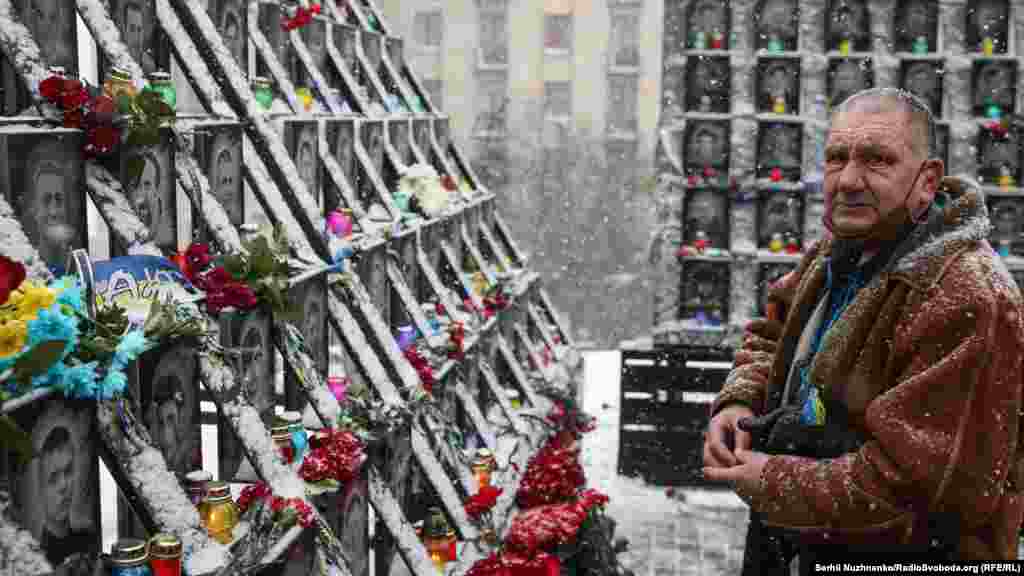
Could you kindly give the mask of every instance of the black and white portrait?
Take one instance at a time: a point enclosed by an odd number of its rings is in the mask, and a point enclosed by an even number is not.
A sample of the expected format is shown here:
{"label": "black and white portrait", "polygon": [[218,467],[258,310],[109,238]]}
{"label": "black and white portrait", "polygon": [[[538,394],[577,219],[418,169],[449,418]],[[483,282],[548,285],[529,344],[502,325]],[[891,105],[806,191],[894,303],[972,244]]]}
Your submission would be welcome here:
{"label": "black and white portrait", "polygon": [[225,44],[239,65],[244,67],[247,60],[246,3],[241,0],[209,0],[208,9]]}
{"label": "black and white portrait", "polygon": [[142,415],[150,435],[163,455],[169,469],[180,477],[203,465],[197,442],[199,425],[197,362],[195,351],[184,344],[179,344],[164,350],[160,350],[158,355],[140,365],[141,375],[141,395]]}
{"label": "black and white portrait", "polygon": [[1021,225],[1024,220],[1024,202],[1018,198],[989,198],[988,207],[992,226],[990,239],[994,248],[1008,250],[1011,255],[1020,256],[1024,247],[1024,243],[1021,242]]}
{"label": "black and white portrait", "polygon": [[796,268],[796,264],[786,263],[770,263],[758,265],[758,282],[757,286],[759,295],[757,303],[757,315],[761,317],[765,316],[768,292],[769,287],[775,282],[783,276]]}
{"label": "black and white portrait", "polygon": [[36,247],[44,261],[51,265],[63,266],[71,249],[84,247],[86,235],[84,192],[81,180],[82,171],[80,150],[82,139],[80,134],[71,131],[49,132],[31,132],[6,134],[0,137],[3,152],[0,156],[0,175],[3,179],[3,189],[9,191],[8,198],[30,242]]}
{"label": "black and white portrait", "polygon": [[[711,48],[712,37],[717,34],[723,38],[721,48],[728,49],[727,42],[729,19],[729,6],[726,0],[697,0],[691,5],[688,23],[688,29],[691,47],[698,48]],[[694,41],[702,35],[705,40],[704,46],[698,46],[699,42]]]}
{"label": "black and white portrait", "polygon": [[361,33],[362,48],[370,70],[375,73],[379,70],[381,63],[381,45],[382,39],[380,35],[372,32],[365,31]]}
{"label": "black and white portrait", "polygon": [[[272,423],[274,411],[274,351],[271,331],[272,327],[270,318],[265,312],[255,311],[242,314],[222,315],[222,345],[241,354],[234,359],[236,371],[242,375],[242,392],[249,403],[260,415],[265,425]],[[242,446],[226,421],[221,418],[218,432],[219,466],[219,480],[229,480],[234,477],[244,456]]]}
{"label": "black and white portrait", "polygon": [[[163,139],[161,146],[130,149],[122,156],[121,179],[127,198],[134,208],[137,215],[150,232],[151,237],[158,246],[173,251],[177,243],[177,210],[171,158],[173,151],[167,140]],[[142,172],[135,174],[128,174],[128,165],[139,162],[142,166]]]}
{"label": "black and white portrait", "polygon": [[[290,62],[291,45],[287,35],[281,28],[282,16],[281,7],[277,4],[259,3],[258,22],[259,28],[271,47],[280,65],[286,69]],[[269,71],[261,56],[256,56],[256,67],[257,75],[269,78],[272,76]]]}
{"label": "black and white portrait", "polygon": [[409,124],[407,120],[393,120],[388,123],[388,135],[390,144],[397,152],[399,157],[399,161],[406,165],[415,164],[410,143]]}
{"label": "black and white portrait", "polygon": [[863,0],[830,0],[829,5],[828,16],[826,20],[828,44],[829,50],[841,50],[842,42],[849,42],[849,51],[855,51],[862,52],[871,50],[869,18],[867,3]]}
{"label": "black and white portrait", "polygon": [[329,135],[328,141],[332,147],[332,153],[340,166],[349,183],[354,188],[356,184],[355,155],[353,135],[355,130],[353,122],[347,120],[345,121],[333,122],[328,125],[332,128]]}
{"label": "black and white portrait", "polygon": [[771,49],[793,51],[797,51],[799,9],[795,0],[763,0],[758,11],[755,14],[757,30],[757,48],[764,50]]}
{"label": "black and white portrait", "polygon": [[899,4],[896,26],[896,36],[897,50],[901,52],[915,52],[914,45],[922,38],[926,40],[930,52],[934,52],[936,48],[937,25],[938,19],[938,2],[934,0],[905,0]]}
{"label": "black and white portrait", "polygon": [[95,557],[99,550],[97,453],[92,442],[95,403],[68,401],[55,397],[19,410],[12,416],[20,427],[31,435],[33,456],[26,464],[13,466],[12,489],[12,506],[15,517],[39,542],[45,555],[56,570],[56,576],[91,576]]}
{"label": "black and white portrait", "polygon": [[829,100],[832,107],[837,106],[849,96],[858,91],[871,87],[873,79],[870,66],[870,61],[866,59],[837,59],[830,62],[828,82]]}
{"label": "black and white portrait", "polygon": [[[796,59],[780,59],[762,59],[758,65],[758,106],[760,111],[790,114],[799,114],[800,76],[800,61]],[[781,100],[782,110],[777,106]]]}
{"label": "black and white portrait", "polygon": [[111,0],[110,8],[112,17],[120,30],[121,36],[133,59],[142,67],[144,72],[148,74],[156,71],[161,67],[159,63],[160,56],[157,44],[158,28],[156,24],[155,5],[153,0]]}
{"label": "black and white portrait", "polygon": [[342,65],[346,66],[350,74],[357,80],[359,80],[359,68],[356,47],[358,33],[356,29],[350,26],[344,25],[334,25],[332,28],[332,34],[336,49],[342,59]]}
{"label": "black and white portrait", "polygon": [[691,190],[686,196],[684,202],[684,244],[693,245],[697,239],[706,237],[711,247],[726,249],[728,245],[728,197],[724,192],[710,189]]}
{"label": "black and white portrait", "polygon": [[772,240],[777,237],[785,243],[791,237],[799,242],[801,236],[803,217],[803,200],[799,194],[782,191],[770,190],[761,192],[758,204],[758,243],[760,248],[770,248]]}
{"label": "black and white portrait", "polygon": [[301,28],[301,35],[312,60],[317,69],[326,77],[327,65],[326,24],[325,20],[318,18],[314,18],[310,23]]}
{"label": "black and white portrait", "polygon": [[702,174],[705,168],[710,167],[717,169],[720,173],[724,173],[728,166],[728,124],[723,122],[695,122],[687,127],[686,158],[686,172],[694,174]]}
{"label": "black and white portrait", "polygon": [[314,122],[290,122],[287,127],[291,133],[291,140],[289,147],[301,180],[318,205],[322,205],[319,182],[318,125]]}
{"label": "black and white portrait", "polygon": [[383,174],[383,166],[384,154],[383,127],[380,121],[367,121],[361,124],[361,142],[363,147],[370,159],[374,170],[376,170],[378,175]]}
{"label": "black and white portrait", "polygon": [[386,43],[387,54],[390,60],[392,65],[399,74],[404,74],[405,67],[404,48],[404,44],[401,38],[393,37],[387,37],[385,41]]}
{"label": "black and white portrait", "polygon": [[1009,12],[1009,2],[1005,0],[979,0],[967,3],[967,50],[982,52],[987,38],[992,44],[993,53],[1006,53],[1008,48]]}
{"label": "black and white portrait", "polygon": [[698,57],[688,59],[687,70],[688,77],[687,104],[687,109],[693,111],[725,113],[729,113],[730,73],[729,59],[724,58]]}
{"label": "black and white portrait", "polygon": [[1014,112],[1015,104],[1016,61],[990,61],[986,62],[976,62],[974,69],[974,94],[973,98],[975,114],[979,116],[985,116],[989,107],[995,105],[1000,109],[1001,114],[1009,114]]}
{"label": "black and white portrait", "polygon": [[776,167],[780,170],[783,178],[787,180],[798,180],[800,176],[801,158],[802,126],[797,124],[777,123],[760,124],[758,148],[758,177],[767,178]]}
{"label": "black and white portrait", "polygon": [[1014,130],[1001,137],[994,137],[989,131],[980,131],[978,136],[979,142],[978,148],[979,154],[979,179],[988,184],[995,184],[1003,174],[1011,175],[1015,181],[1020,182],[1020,155],[1019,136]]}
{"label": "black and white portrait", "polygon": [[241,172],[241,160],[242,148],[240,131],[232,127],[212,127],[204,129],[199,140],[201,147],[201,161],[205,167],[212,195],[220,202],[232,223],[237,226],[243,224],[244,214],[244,202]]}
{"label": "black and white portrait", "polygon": [[728,263],[690,261],[681,266],[682,298],[680,312],[681,319],[695,320],[701,324],[715,326],[723,324],[727,321],[728,304],[730,292],[729,267]]}
{"label": "black and white portrait", "polygon": [[44,66],[63,66],[67,72],[77,71],[77,25],[75,4],[66,0],[16,0],[15,4],[21,21],[29,30],[39,47]]}
{"label": "black and white portrait", "polygon": [[[289,291],[289,298],[302,308],[301,322],[296,326],[302,333],[310,358],[314,363],[322,378],[326,379],[328,375],[328,331],[325,277],[320,276],[292,287]],[[290,370],[286,373],[286,394],[288,409],[302,411],[307,403],[306,396]]]}
{"label": "black and white portrait", "polygon": [[431,125],[430,120],[424,119],[414,119],[413,124],[414,137],[416,145],[428,163],[433,159],[433,147],[431,133]]}
{"label": "black and white portrait", "polygon": [[902,88],[909,92],[918,96],[924,100],[936,117],[941,117],[942,93],[942,77],[941,64],[927,61],[904,61],[902,65]]}

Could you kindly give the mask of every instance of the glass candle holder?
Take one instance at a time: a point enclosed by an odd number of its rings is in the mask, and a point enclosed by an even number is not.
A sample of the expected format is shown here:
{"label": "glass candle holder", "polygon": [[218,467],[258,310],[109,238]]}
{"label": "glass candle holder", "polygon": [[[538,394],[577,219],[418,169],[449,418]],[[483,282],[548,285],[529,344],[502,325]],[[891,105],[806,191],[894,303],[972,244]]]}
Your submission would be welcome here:
{"label": "glass candle holder", "polygon": [[264,110],[269,110],[272,106],[274,96],[272,83],[267,77],[255,77],[252,82],[252,87],[255,99],[257,103]]}
{"label": "glass candle holder", "polygon": [[287,411],[282,414],[282,419],[287,423],[293,449],[293,460],[302,460],[308,444],[308,437],[306,429],[302,422],[302,415],[297,411]]}
{"label": "glass candle holder", "polygon": [[149,564],[149,553],[147,544],[144,540],[134,539],[121,539],[114,544],[111,551],[111,576],[152,576]]}
{"label": "glass candle holder", "polygon": [[239,520],[239,511],[235,503],[232,499],[228,485],[222,481],[209,482],[207,493],[200,511],[200,519],[211,537],[223,544],[230,544],[233,540],[233,531]]}
{"label": "glass candle holder", "polygon": [[399,333],[398,338],[398,345],[401,351],[405,351],[415,343],[416,337],[416,330],[414,326],[410,325],[404,325],[398,328]]}
{"label": "glass candle holder", "polygon": [[198,507],[203,501],[206,494],[208,483],[212,481],[213,477],[211,473],[204,470],[196,470],[186,474],[186,487],[188,495],[193,504]]}
{"label": "glass candle holder", "polygon": [[103,87],[103,93],[116,102],[122,94],[131,97],[136,96],[137,90],[135,86],[130,72],[116,67],[112,67],[108,74]]}
{"label": "glass candle holder", "polygon": [[271,429],[271,438],[286,465],[293,463],[295,458],[295,448],[292,439],[290,428],[288,424],[280,422]]}
{"label": "glass candle holder", "polygon": [[147,79],[148,83],[145,90],[157,93],[161,98],[172,110],[176,108],[176,90],[174,86],[169,73],[162,71],[157,71],[148,75]]}
{"label": "glass candle holder", "polygon": [[929,52],[929,45],[928,40],[926,36],[920,36],[914,39],[912,46],[912,53],[917,54],[925,54]]}
{"label": "glass candle holder", "polygon": [[182,543],[177,536],[167,533],[159,533],[150,540],[150,563],[152,576],[182,576]]}

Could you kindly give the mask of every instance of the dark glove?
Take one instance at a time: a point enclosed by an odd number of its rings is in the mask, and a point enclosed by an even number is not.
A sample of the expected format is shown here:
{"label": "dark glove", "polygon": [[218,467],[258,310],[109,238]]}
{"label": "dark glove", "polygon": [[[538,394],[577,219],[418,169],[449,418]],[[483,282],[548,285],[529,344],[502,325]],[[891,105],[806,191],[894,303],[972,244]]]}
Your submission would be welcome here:
{"label": "dark glove", "polygon": [[824,426],[803,424],[800,420],[800,406],[784,406],[758,417],[740,419],[737,423],[740,429],[751,434],[754,449],[770,454],[819,457],[825,442]]}

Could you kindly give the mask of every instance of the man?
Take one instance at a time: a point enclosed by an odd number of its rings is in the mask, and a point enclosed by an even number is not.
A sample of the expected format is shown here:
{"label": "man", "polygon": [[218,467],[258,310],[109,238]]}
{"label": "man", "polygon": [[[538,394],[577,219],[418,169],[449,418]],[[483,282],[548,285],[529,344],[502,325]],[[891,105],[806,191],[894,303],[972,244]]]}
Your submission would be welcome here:
{"label": "man", "polygon": [[147,31],[144,12],[142,6],[137,2],[132,1],[124,3],[122,21],[124,40],[133,59],[142,66],[145,71],[150,72],[155,71],[156,67],[154,59],[147,49]]}
{"label": "man", "polygon": [[[26,502],[29,506],[40,506],[44,515],[40,540],[40,544],[49,562],[55,569],[76,554],[90,552],[94,547],[94,534],[74,532],[71,528],[70,515],[73,503],[73,489],[75,485],[75,455],[71,434],[68,428],[58,424],[51,429],[42,444],[39,469],[41,476],[36,479],[41,488],[40,501],[36,503]],[[57,574],[77,574],[69,568]]]}
{"label": "man", "polygon": [[940,93],[940,84],[937,66],[930,62],[916,62],[906,67],[903,88],[924,100],[932,110],[939,110],[941,106]]}
{"label": "man", "polygon": [[854,60],[840,60],[836,66],[833,73],[830,101],[833,106],[841,102],[854,93],[867,88],[867,81],[865,72],[860,61]]}
{"label": "man", "polygon": [[869,50],[870,46],[865,43],[868,37],[868,25],[867,6],[860,0],[840,0],[832,4],[829,19],[831,42],[829,46],[833,49],[839,49],[840,42],[844,40],[851,41],[853,50]]}
{"label": "man", "polygon": [[62,7],[66,4],[60,0],[24,0],[22,18],[39,46],[42,58],[45,63],[52,66],[62,66],[73,69],[76,67],[72,57],[69,25],[66,21],[68,15]]}
{"label": "man", "polygon": [[[154,385],[152,401],[147,412],[149,429],[170,469],[181,476],[190,471],[186,468],[190,464],[185,457],[189,455],[188,444],[184,436],[187,432],[181,424],[189,419],[186,415],[183,388],[184,384],[178,376],[165,373],[158,378]],[[161,372],[180,368],[160,364]],[[166,358],[180,362],[180,355],[174,354]]]}
{"label": "man", "polygon": [[238,171],[238,165],[228,139],[222,135],[216,139],[214,162],[214,168],[210,183],[214,195],[223,206],[232,223],[236,225],[242,224],[242,217],[241,196],[239,188]]}
{"label": "man", "polygon": [[242,20],[239,15],[237,7],[230,2],[226,2],[222,9],[220,30],[227,47],[236,60],[239,65],[244,66],[246,61],[244,34],[242,28]]}
{"label": "man", "polygon": [[914,40],[921,37],[928,39],[932,37],[935,26],[935,16],[933,16],[932,8],[936,4],[923,0],[910,0],[902,4],[902,22],[899,28],[902,50],[907,52],[911,51]]}
{"label": "man", "polygon": [[705,124],[694,130],[690,144],[689,157],[691,167],[698,172],[709,166],[719,166],[722,162],[720,151],[722,138],[719,130],[715,125]]}
{"label": "man", "polygon": [[135,180],[128,183],[128,197],[132,202],[140,219],[148,228],[152,237],[160,244],[166,244],[168,238],[173,240],[174,234],[173,225],[166,221],[160,165],[155,155],[150,151],[146,151],[139,154],[144,163],[144,167]]}
{"label": "man", "polygon": [[703,454],[707,479],[729,482],[753,510],[743,574],[785,574],[795,546],[802,574],[810,574],[812,565],[836,560],[1015,559],[1024,500],[1021,493],[1024,465],[1018,446],[1024,331],[1020,291],[986,239],[991,225],[979,187],[964,179],[944,177],[943,162],[930,156],[933,125],[927,105],[911,94],[890,88],[868,90],[853,95],[834,112],[825,151],[824,224],[831,234],[811,247],[797,269],[771,288],[771,297],[782,309],[780,318],[752,321],[725,385],[714,403]]}
{"label": "man", "polygon": [[760,160],[761,164],[768,168],[778,167],[785,170],[799,171],[801,164],[797,151],[800,135],[797,126],[780,123],[766,125],[762,141],[762,147]]}
{"label": "man", "polygon": [[975,95],[974,104],[979,113],[983,114],[988,105],[997,105],[1005,114],[1013,110],[1014,96],[1013,68],[1000,61],[984,63],[977,73],[975,84]]}
{"label": "man", "polygon": [[67,163],[62,160],[66,152],[63,144],[54,140],[46,140],[37,145],[31,153],[27,162],[28,168],[27,197],[23,205],[27,211],[25,222],[29,238],[36,246],[43,260],[51,266],[62,266],[77,237],[75,229],[68,221],[69,203],[67,188]]}
{"label": "man", "polygon": [[320,196],[317,184],[317,159],[313,147],[312,136],[310,136],[310,131],[304,131],[300,139],[297,157],[297,168],[299,171],[301,179],[309,192],[318,203],[320,200]]}
{"label": "man", "polygon": [[796,6],[794,0],[766,0],[762,3],[758,18],[758,49],[765,49],[769,48],[769,43],[773,38],[783,43],[786,50],[796,50],[796,32],[798,28],[796,20]]}

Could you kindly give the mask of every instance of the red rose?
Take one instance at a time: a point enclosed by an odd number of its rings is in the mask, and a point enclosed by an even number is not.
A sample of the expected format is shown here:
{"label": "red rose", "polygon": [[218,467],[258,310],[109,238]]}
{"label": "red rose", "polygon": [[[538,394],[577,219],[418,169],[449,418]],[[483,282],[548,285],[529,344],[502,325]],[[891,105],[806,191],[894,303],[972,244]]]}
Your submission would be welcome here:
{"label": "red rose", "polygon": [[72,110],[65,110],[63,118],[63,127],[67,128],[78,129],[82,128],[83,118],[83,112],[79,109]]}
{"label": "red rose", "polygon": [[312,13],[316,14],[320,14],[322,9],[320,4],[312,4],[310,10],[311,8]]}
{"label": "red rose", "polygon": [[89,93],[79,80],[67,80],[60,96],[60,106],[66,110],[79,108],[89,100]]}
{"label": "red rose", "polygon": [[120,131],[112,126],[105,125],[101,125],[90,129],[87,133],[87,138],[86,151],[87,155],[98,155],[102,156],[110,153],[120,141]]}
{"label": "red rose", "polygon": [[444,188],[449,191],[455,191],[457,187],[455,181],[451,176],[446,174],[442,177],[441,182]]}
{"label": "red rose", "polygon": [[242,491],[237,501],[237,505],[241,513],[245,512],[254,501],[265,498],[271,494],[270,488],[266,484],[260,483],[246,486]]}
{"label": "red rose", "polygon": [[196,271],[200,271],[206,267],[210,262],[211,258],[209,254],[209,246],[204,243],[192,243],[186,251],[185,256],[188,261],[191,268]]}
{"label": "red rose", "polygon": [[479,518],[483,513],[488,511],[493,508],[496,503],[498,496],[502,495],[503,489],[493,486],[485,486],[475,495],[469,498],[464,506],[467,515],[474,519]]}
{"label": "red rose", "polygon": [[23,265],[19,262],[10,259],[4,256],[0,256],[0,305],[7,302],[11,292],[17,289],[26,277],[26,271]]}
{"label": "red rose", "polygon": [[39,87],[39,92],[46,100],[55,105],[59,102],[60,97],[63,90],[65,79],[61,76],[54,75],[47,78],[40,82]]}
{"label": "red rose", "polygon": [[254,291],[247,285],[237,282],[232,282],[224,285],[224,292],[228,301],[230,306],[240,309],[250,309],[256,307],[258,300]]}

